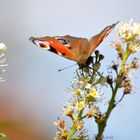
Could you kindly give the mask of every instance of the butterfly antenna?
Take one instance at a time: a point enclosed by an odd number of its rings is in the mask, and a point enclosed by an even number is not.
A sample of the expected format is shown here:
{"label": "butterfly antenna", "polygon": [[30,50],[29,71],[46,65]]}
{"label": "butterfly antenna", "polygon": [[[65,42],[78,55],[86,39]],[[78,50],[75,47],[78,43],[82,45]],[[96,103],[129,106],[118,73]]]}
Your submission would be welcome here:
{"label": "butterfly antenna", "polygon": [[70,68],[78,64],[76,63],[72,65],[58,70],[59,72],[68,68]]}

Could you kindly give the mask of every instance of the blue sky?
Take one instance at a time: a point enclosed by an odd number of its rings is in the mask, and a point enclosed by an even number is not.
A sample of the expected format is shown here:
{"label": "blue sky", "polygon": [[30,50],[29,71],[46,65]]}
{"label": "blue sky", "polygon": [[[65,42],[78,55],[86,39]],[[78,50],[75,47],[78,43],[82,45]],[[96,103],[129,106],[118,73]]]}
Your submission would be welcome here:
{"label": "blue sky", "polygon": [[[109,0],[104,1],[102,0],[48,0],[11,0],[13,1],[5,0],[1,0],[0,9],[0,42],[5,43],[8,49],[6,53],[8,67],[4,75],[6,82],[0,84],[0,104],[5,107],[5,110],[10,110],[12,117],[16,120],[17,113],[30,120],[32,118],[34,121],[32,125],[36,125],[39,130],[50,140],[55,135],[56,129],[53,123],[60,114],[60,110],[64,102],[70,95],[63,91],[69,86],[70,82],[73,78],[76,67],[71,68],[61,72],[56,71],[66,66],[70,66],[73,62],[41,49],[32,44],[28,39],[31,36],[50,36],[71,34],[70,35],[89,38],[102,30],[105,26],[113,23],[117,21],[127,21],[132,17],[136,22],[140,22],[140,7],[139,9],[140,1],[138,0],[119,0],[115,1]],[[115,140],[127,140],[138,139],[140,136],[139,129],[140,131],[140,104],[139,100],[140,96],[139,94],[140,90],[139,85],[140,82],[139,77],[140,72],[138,72],[134,80],[135,84],[135,93],[125,98],[123,103],[120,104],[117,109],[115,109],[110,118],[108,126],[105,132],[106,135],[113,136]],[[115,32],[114,30],[99,47],[99,49],[106,57],[104,64],[107,65],[109,60],[114,58],[114,53],[111,49],[106,47],[110,40],[116,40]],[[86,126],[91,130],[91,125]]]}

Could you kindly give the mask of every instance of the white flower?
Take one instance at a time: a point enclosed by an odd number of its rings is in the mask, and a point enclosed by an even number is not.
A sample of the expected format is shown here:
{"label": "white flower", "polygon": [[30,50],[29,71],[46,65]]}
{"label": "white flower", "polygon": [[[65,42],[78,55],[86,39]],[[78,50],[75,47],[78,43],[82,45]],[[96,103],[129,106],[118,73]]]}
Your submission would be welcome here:
{"label": "white flower", "polygon": [[135,34],[139,36],[140,36],[140,24],[136,23],[133,23],[133,34]]}
{"label": "white flower", "polygon": [[87,83],[85,87],[86,89],[90,89],[92,85],[92,84]]}
{"label": "white flower", "polygon": [[139,51],[140,49],[140,42],[131,41],[129,44],[129,49],[131,53],[134,53]]}
{"label": "white flower", "polygon": [[79,87],[77,90],[76,88],[74,92],[73,90],[72,93],[78,96],[81,95],[82,91]]}
{"label": "white flower", "polygon": [[84,108],[85,106],[85,102],[83,101],[79,101],[81,102],[77,102],[76,107],[79,111],[80,110]]}
{"label": "white flower", "polygon": [[132,19],[127,23],[120,22],[117,26],[117,30],[120,38],[126,43],[127,49],[129,52],[129,53],[133,53],[132,54],[139,51],[140,49],[140,24],[138,23],[133,22],[133,19]]}
{"label": "white flower", "polygon": [[133,19],[132,19],[127,23],[120,22],[117,26],[117,30],[119,35],[122,39],[126,41],[131,41],[129,40],[136,38],[134,37],[138,37],[139,39],[140,35],[140,24],[136,23],[133,22]]}
{"label": "white flower", "polygon": [[0,52],[2,52],[6,50],[7,48],[4,43],[0,43]]}
{"label": "white flower", "polygon": [[[4,59],[4,55],[6,54],[3,53],[1,54],[0,55],[0,82],[3,82],[4,80],[5,79],[1,76],[4,71],[5,73],[4,67],[8,65],[6,63],[5,65],[6,59],[5,57]],[[5,51],[7,48],[5,45],[6,44],[0,43],[0,53]]]}
{"label": "white flower", "polygon": [[91,89],[89,95],[93,97],[96,97],[98,93],[95,89]]}
{"label": "white flower", "polygon": [[96,108],[89,108],[89,111],[88,109],[86,116],[88,117],[86,118],[94,117],[92,116],[98,117],[99,112],[98,108],[94,107]]}

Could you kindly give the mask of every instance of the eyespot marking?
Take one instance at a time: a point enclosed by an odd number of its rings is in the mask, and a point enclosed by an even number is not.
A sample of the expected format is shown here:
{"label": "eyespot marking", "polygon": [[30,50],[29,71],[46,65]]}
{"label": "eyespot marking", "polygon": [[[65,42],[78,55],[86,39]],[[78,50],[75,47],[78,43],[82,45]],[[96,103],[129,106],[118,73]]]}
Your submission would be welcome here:
{"label": "eyespot marking", "polygon": [[69,41],[65,39],[58,38],[57,40],[61,43],[65,45],[69,44]]}

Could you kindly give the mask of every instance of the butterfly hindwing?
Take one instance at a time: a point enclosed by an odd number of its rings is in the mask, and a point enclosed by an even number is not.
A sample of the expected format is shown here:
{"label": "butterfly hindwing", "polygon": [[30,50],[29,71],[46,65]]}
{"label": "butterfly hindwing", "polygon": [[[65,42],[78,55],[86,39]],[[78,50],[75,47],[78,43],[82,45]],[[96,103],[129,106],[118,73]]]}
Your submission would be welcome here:
{"label": "butterfly hindwing", "polygon": [[90,39],[90,49],[88,54],[88,58],[92,53],[100,44],[107,36],[112,30],[119,22],[116,23],[111,25],[110,25],[106,27],[98,34],[94,36]]}

